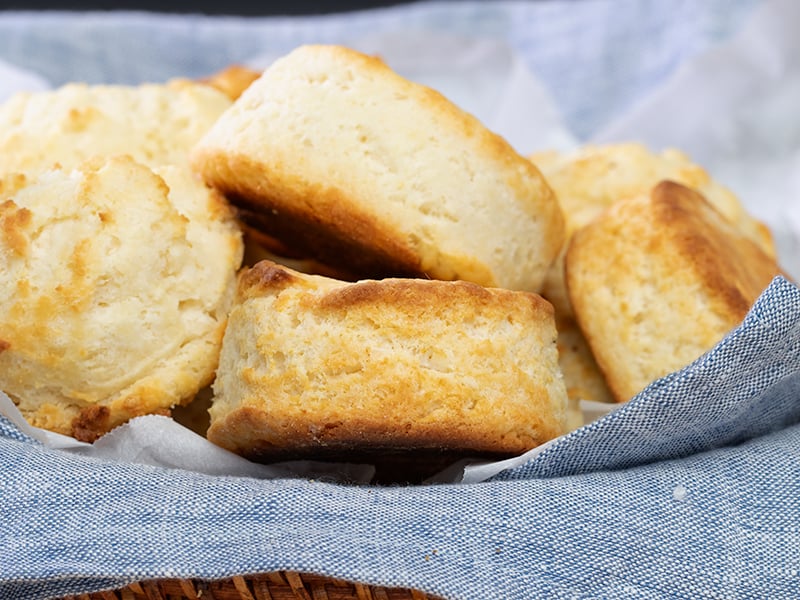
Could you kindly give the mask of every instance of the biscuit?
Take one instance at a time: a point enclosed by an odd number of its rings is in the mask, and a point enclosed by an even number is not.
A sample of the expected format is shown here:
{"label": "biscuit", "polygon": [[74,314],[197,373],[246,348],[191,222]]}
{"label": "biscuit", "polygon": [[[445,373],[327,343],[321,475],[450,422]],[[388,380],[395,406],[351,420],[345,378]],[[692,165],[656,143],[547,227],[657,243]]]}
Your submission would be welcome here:
{"label": "biscuit", "polygon": [[559,365],[562,371],[568,396],[572,402],[577,403],[583,400],[610,403],[615,401],[606,383],[604,375],[600,370],[589,345],[573,316],[562,317],[556,312],[555,319],[558,334],[557,343],[559,355]]}
{"label": "biscuit", "polygon": [[705,169],[695,163],[684,153],[676,149],[667,149],[657,154],[643,144],[630,142],[604,145],[585,145],[572,152],[547,151],[534,154],[529,157],[542,172],[555,192],[563,211],[567,238],[560,254],[548,272],[542,294],[554,304],[558,313],[568,315],[571,310],[564,285],[563,260],[569,237],[616,201],[646,194],[660,181],[669,180],[682,184],[697,191],[743,233],[752,239],[770,256],[777,256],[770,229],[748,213],[733,192],[713,179]]}
{"label": "biscuit", "polygon": [[210,86],[188,80],[178,79],[162,84],[148,83],[135,86],[70,83],[51,91],[18,93],[0,106],[0,173],[35,172],[59,166],[69,169],[94,156],[130,155],[138,162],[153,167],[168,164],[188,166],[188,151],[232,102],[226,95]]}
{"label": "biscuit", "polygon": [[626,401],[656,379],[687,365],[709,350],[743,319],[755,300],[779,272],[775,259],[728,220],[697,192],[678,183],[666,181],[654,187],[650,193],[615,203],[592,222],[573,234],[566,255],[566,280],[569,297],[579,324],[616,400]]}
{"label": "biscuit", "polygon": [[33,425],[89,441],[136,415],[168,412],[172,406],[187,402],[214,378],[227,314],[236,286],[236,273],[242,258],[241,233],[226,202],[183,167],[167,166],[153,170],[127,157],[95,158],[72,170],[56,169],[35,174],[8,175],[0,180],[0,387],[17,403],[21,412]]}
{"label": "biscuit", "polygon": [[200,82],[211,86],[221,91],[232,100],[236,100],[247,87],[261,75],[261,71],[254,70],[243,65],[236,64],[232,64],[200,80]]}
{"label": "biscuit", "polygon": [[508,143],[434,90],[404,79],[380,60],[340,46],[309,45],[297,48],[268,67],[225,112],[192,151],[192,163],[205,180],[237,204],[250,225],[280,240],[299,253],[366,278],[411,277],[469,281],[487,286],[537,291],[563,240],[563,219],[557,202],[545,179],[531,162],[516,153]]}
{"label": "biscuit", "polygon": [[566,239],[561,251],[548,272],[541,292],[555,307],[559,338],[560,359],[570,399],[609,402],[612,397],[588,345],[575,321],[564,280],[564,257],[570,236],[577,230],[586,225],[616,201],[645,194],[661,180],[672,180],[697,190],[726,217],[756,242],[771,256],[775,256],[774,243],[768,228],[748,214],[734,194],[709,176],[707,171],[691,161],[687,155],[675,149],[668,149],[656,154],[643,144],[630,142],[604,145],[584,145],[572,152],[545,151],[529,156],[544,174],[560,202],[565,219]]}
{"label": "biscuit", "polygon": [[488,288],[473,283],[403,278],[347,282],[298,272],[264,260],[250,269],[243,269],[224,339],[214,392],[208,440],[253,460],[300,458],[350,459],[409,451],[454,452],[459,455],[502,456],[519,454],[563,433],[566,416],[566,393],[558,366],[552,306],[535,293]]}

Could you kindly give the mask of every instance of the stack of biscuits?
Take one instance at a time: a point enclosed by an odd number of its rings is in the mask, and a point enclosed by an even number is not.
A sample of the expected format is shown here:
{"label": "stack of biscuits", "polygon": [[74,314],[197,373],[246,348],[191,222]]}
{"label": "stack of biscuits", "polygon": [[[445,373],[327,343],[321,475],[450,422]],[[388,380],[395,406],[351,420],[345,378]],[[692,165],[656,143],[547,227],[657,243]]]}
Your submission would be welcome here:
{"label": "stack of biscuits", "polygon": [[735,196],[677,150],[657,154],[638,144],[586,147],[571,153],[542,152],[525,157],[439,93],[397,75],[382,60],[339,46],[301,45],[260,72],[234,67],[206,80],[123,86],[71,84],[53,91],[18,95],[0,107],[0,385],[33,425],[91,441],[139,414],[169,414],[208,392],[208,440],[257,461],[310,459],[378,462],[388,456],[424,461],[431,456],[497,458],[518,455],[583,424],[579,401],[625,402],[653,381],[692,362],[734,328],[779,270],[769,229],[746,212]]}
{"label": "stack of biscuits", "polygon": [[0,349],[0,389],[10,396],[31,424],[89,442],[135,416],[154,413],[169,414],[172,407],[190,402],[201,389],[212,382],[243,251],[242,235],[226,198],[202,182],[189,166],[188,151],[233,101],[210,85],[177,79],[166,84],[128,86],[69,84],[53,91],[17,94],[0,107]]}

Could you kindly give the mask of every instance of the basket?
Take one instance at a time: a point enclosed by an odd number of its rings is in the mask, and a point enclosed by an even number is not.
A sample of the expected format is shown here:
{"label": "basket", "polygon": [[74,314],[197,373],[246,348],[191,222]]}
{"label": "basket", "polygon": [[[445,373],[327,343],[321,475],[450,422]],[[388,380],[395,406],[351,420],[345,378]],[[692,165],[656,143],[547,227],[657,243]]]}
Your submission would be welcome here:
{"label": "basket", "polygon": [[443,600],[438,597],[432,596],[413,589],[381,587],[351,582],[325,576],[288,571],[282,571],[255,575],[234,577],[221,580],[169,579],[138,582],[117,590],[67,596],[61,600]]}

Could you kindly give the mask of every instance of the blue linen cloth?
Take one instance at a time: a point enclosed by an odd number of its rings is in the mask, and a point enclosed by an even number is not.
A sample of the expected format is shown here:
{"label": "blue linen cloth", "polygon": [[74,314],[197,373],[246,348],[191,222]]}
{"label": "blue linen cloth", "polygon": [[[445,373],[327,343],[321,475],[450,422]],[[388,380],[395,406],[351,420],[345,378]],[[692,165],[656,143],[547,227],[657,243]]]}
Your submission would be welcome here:
{"label": "blue linen cloth", "polygon": [[136,580],[155,578],[214,578],[284,569],[311,572],[384,586],[405,586],[455,599],[608,598],[798,598],[800,588],[800,288],[779,276],[758,300],[742,324],[712,350],[682,370],[656,382],[619,409],[562,439],[527,463],[481,483],[386,487],[336,484],[295,478],[263,479],[203,475],[181,470],[98,460],[43,447],[0,417],[0,599],[34,600],[118,587]]}

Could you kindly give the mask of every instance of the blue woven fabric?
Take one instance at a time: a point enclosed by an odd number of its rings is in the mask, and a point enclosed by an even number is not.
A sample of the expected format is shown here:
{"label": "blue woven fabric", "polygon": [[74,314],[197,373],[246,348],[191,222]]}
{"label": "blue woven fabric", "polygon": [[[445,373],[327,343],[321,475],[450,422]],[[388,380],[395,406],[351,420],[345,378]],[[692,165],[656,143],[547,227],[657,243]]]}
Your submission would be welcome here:
{"label": "blue woven fabric", "polygon": [[350,486],[291,478],[271,480],[201,475],[187,471],[97,460],[43,447],[0,418],[0,598],[28,600],[123,586],[126,582],[159,577],[213,578],[283,569],[306,571],[386,586],[407,586],[451,598],[482,600],[500,598],[797,598],[800,587],[800,300],[800,288],[778,277],[761,297],[743,323],[710,352],[680,372],[660,380],[612,414],[564,438],[530,462],[483,483],[396,487]]}

